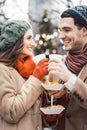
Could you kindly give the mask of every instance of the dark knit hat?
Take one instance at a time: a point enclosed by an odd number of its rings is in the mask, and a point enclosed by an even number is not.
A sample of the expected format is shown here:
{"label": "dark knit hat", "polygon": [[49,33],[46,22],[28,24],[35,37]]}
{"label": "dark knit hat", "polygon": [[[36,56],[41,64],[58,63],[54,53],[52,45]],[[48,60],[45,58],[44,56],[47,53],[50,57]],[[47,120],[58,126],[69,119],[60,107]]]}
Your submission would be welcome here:
{"label": "dark knit hat", "polygon": [[79,6],[76,6],[68,9],[61,14],[66,13],[67,13],[71,15],[72,17],[76,19],[81,23],[87,28],[87,6],[83,5]]}
{"label": "dark knit hat", "polygon": [[25,21],[19,20],[13,20],[6,23],[6,24],[2,26],[1,30],[0,41],[0,50],[5,50],[14,45],[17,41],[17,39],[18,41],[20,37],[21,38],[29,28],[31,28],[30,24]]}

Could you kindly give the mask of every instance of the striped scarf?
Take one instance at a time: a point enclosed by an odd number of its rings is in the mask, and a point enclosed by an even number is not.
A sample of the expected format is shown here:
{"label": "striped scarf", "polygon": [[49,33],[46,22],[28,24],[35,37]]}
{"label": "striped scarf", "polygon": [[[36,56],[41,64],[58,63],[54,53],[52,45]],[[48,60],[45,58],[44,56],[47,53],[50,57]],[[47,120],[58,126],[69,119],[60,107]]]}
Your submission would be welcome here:
{"label": "striped scarf", "polygon": [[75,74],[78,74],[81,70],[83,66],[87,63],[87,44],[86,44],[83,49],[79,50],[81,51],[73,52],[68,52],[68,54],[67,54],[65,63],[69,70]]}

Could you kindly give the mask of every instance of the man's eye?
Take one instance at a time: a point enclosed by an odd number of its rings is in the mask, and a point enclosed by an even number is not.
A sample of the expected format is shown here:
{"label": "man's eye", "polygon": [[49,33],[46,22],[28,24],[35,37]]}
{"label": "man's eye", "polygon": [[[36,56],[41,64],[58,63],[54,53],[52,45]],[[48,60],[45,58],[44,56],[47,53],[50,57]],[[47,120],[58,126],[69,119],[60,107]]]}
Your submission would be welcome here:
{"label": "man's eye", "polygon": [[71,32],[70,31],[69,29],[67,29],[63,31],[67,32]]}
{"label": "man's eye", "polygon": [[71,31],[68,29],[64,30],[67,31]]}

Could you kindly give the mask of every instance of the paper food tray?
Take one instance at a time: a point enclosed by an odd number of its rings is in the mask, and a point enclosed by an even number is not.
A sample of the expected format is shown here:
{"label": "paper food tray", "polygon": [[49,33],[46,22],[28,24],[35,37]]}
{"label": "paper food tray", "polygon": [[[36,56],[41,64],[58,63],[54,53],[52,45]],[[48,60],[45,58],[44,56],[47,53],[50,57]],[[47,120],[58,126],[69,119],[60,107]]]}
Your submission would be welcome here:
{"label": "paper food tray", "polygon": [[54,108],[54,106],[49,108],[48,106],[47,108],[41,107],[40,109],[43,113],[48,115],[53,114],[60,114],[65,108],[63,106],[59,105],[58,104],[56,108]]}
{"label": "paper food tray", "polygon": [[64,84],[52,84],[54,85],[49,84],[47,85],[43,83],[40,85],[43,85],[41,86],[47,90],[62,90],[64,88]]}

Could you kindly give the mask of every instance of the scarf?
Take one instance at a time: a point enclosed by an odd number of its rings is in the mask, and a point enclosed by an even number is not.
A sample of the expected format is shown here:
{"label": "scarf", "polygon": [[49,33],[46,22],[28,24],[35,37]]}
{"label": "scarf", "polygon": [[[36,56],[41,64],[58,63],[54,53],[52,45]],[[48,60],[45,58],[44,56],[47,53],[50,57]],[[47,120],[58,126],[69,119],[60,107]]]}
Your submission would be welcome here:
{"label": "scarf", "polygon": [[79,50],[81,51],[72,52],[68,52],[67,54],[65,63],[69,70],[75,74],[78,74],[81,70],[83,66],[87,63],[87,44],[86,44],[83,49]]}
{"label": "scarf", "polygon": [[33,71],[35,67],[35,64],[33,60],[32,61],[32,57],[28,57],[24,59],[18,58],[16,66],[17,71],[25,78],[28,78],[31,74],[32,76]]}

